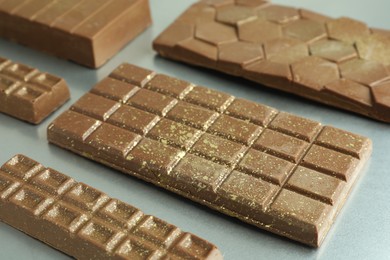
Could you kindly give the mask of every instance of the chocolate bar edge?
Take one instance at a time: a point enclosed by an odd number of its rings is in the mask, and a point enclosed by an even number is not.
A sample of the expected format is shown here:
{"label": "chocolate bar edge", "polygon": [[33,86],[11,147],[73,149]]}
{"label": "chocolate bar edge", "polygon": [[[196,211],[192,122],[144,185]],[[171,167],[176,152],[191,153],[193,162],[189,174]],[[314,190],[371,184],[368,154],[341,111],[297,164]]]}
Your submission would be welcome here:
{"label": "chocolate bar edge", "polygon": [[[111,53],[100,59],[95,59],[93,64],[85,64],[86,66],[97,69],[101,67],[113,57],[122,49],[139,35],[143,32],[148,29],[152,23],[152,18],[150,9],[149,0],[137,0],[138,2],[134,4],[134,6],[120,16],[111,26],[118,24],[132,24],[137,26],[131,30],[126,27],[123,31],[129,31],[125,38],[121,41],[117,42],[117,46],[111,50]],[[108,31],[107,34],[100,32],[98,36],[101,41],[93,45],[94,52],[96,51],[95,49],[98,44],[103,44],[104,40],[108,38],[109,39],[115,35],[115,31],[105,28],[101,31]],[[106,49],[104,45],[100,48]],[[99,55],[93,55],[96,57]],[[129,21],[122,21],[127,20]]]}
{"label": "chocolate bar edge", "polygon": [[45,119],[51,114],[58,109],[67,102],[71,98],[69,89],[66,82],[62,77],[61,80],[57,85],[53,87],[53,96],[50,102],[46,102],[50,104],[52,105],[41,115],[43,116],[36,118],[33,123],[32,121],[31,123],[38,124],[40,123]]}
{"label": "chocolate bar edge", "polygon": [[25,231],[21,228],[17,227],[17,225],[15,225],[10,221],[0,218],[0,222],[1,222],[23,233],[41,242],[42,243],[46,244],[57,251],[70,257],[72,257],[72,255],[58,247],[56,245],[36,236],[31,235],[26,231]]}

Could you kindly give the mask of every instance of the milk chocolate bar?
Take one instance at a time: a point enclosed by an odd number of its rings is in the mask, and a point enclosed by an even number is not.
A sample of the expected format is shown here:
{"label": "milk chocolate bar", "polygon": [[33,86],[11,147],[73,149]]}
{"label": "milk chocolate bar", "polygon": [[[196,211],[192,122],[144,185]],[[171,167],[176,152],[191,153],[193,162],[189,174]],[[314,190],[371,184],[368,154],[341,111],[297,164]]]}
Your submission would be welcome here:
{"label": "milk chocolate bar", "polygon": [[4,58],[0,58],[0,112],[34,124],[38,124],[50,114],[67,101],[70,97],[69,89],[64,79],[55,76],[47,73],[41,72],[36,69],[23,64],[13,62]]}
{"label": "milk chocolate bar", "polygon": [[367,116],[385,122],[390,122],[390,45],[389,31],[368,28],[364,23],[348,18],[334,19],[306,10],[271,4],[261,0],[244,0],[240,1],[224,0],[204,0],[193,5],[187,10],[154,41],[154,49],[162,56],[194,65],[208,68],[244,78],[264,85]]}
{"label": "milk chocolate bar", "polygon": [[68,176],[50,168],[46,168],[39,163],[23,155],[16,155],[0,168],[0,220],[24,232],[77,259],[211,259],[223,259],[220,251],[212,244],[190,233],[183,232],[177,227],[151,215],[146,215],[138,209],[117,199],[111,198],[105,194],[85,184],[77,182]]}
{"label": "milk chocolate bar", "polygon": [[364,137],[284,112],[269,107],[168,76],[127,64],[122,64],[48,126],[48,139],[52,143],[76,153],[162,187],[256,226],[312,246],[320,246],[344,202],[362,167],[371,153],[371,141]]}
{"label": "milk chocolate bar", "polygon": [[151,24],[151,19],[148,0],[63,0],[59,1],[53,0],[0,0],[0,36],[5,38],[64,59],[70,60],[88,67],[96,68],[102,65],[128,43]]}

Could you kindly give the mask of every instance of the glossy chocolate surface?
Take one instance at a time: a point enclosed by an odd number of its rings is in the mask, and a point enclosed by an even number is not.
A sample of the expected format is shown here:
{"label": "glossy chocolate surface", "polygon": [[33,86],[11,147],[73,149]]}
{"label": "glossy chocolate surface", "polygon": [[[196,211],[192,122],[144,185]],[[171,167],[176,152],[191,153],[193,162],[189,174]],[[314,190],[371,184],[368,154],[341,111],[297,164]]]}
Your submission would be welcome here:
{"label": "glossy chocolate surface", "polygon": [[[128,64],[122,64],[104,80],[105,84],[100,83],[48,126],[48,138],[50,142],[134,176],[148,181],[254,225],[312,246],[320,245],[347,196],[350,189],[371,151],[371,141],[364,137],[283,112],[221,92],[195,85]],[[116,87],[118,93],[124,93],[126,89],[134,89],[137,80],[137,91],[125,100],[120,101],[108,93]],[[112,80],[121,74],[121,81]],[[104,93],[99,96],[91,93]],[[160,100],[154,103],[150,100]]]}
{"label": "glossy chocolate surface", "polygon": [[23,64],[17,63],[0,57],[0,112],[28,122],[34,124],[38,124],[67,101],[70,97],[69,89],[64,79],[58,77],[47,73],[41,72],[36,69]]}
{"label": "glossy chocolate surface", "polygon": [[190,233],[183,232],[179,228],[156,217],[145,214],[135,207],[113,198],[83,183],[79,183],[68,176],[50,168],[46,168],[39,163],[23,155],[16,155],[3,165],[0,169],[0,220],[28,234],[77,259],[217,259],[222,259],[222,255],[214,245]]}
{"label": "glossy chocolate surface", "polygon": [[169,26],[154,42],[154,48],[161,56],[243,77],[269,87],[275,88],[390,123],[390,88],[388,83],[390,79],[389,65],[390,41],[388,31],[371,29],[364,23],[348,18],[335,19],[308,11],[269,3],[260,0],[248,1],[213,1],[203,0],[193,5]]}
{"label": "glossy chocolate surface", "polygon": [[96,68],[102,65],[152,23],[151,19],[148,0],[68,0],[64,1],[46,0],[37,0],[7,1],[0,0],[0,36],[38,50],[43,51],[64,59],[70,60],[88,67]]}

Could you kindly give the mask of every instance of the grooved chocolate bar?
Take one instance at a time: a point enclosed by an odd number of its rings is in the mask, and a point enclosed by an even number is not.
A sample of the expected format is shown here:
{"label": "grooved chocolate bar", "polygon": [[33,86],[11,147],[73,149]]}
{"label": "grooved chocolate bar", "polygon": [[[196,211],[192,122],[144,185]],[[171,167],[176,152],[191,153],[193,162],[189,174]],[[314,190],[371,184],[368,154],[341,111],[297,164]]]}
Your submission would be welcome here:
{"label": "grooved chocolate bar", "polygon": [[312,246],[320,246],[371,151],[371,140],[330,126],[323,126],[319,123],[220,92],[124,63],[115,70],[48,126],[48,139],[52,143],[81,155],[160,186],[217,210],[259,227]]}
{"label": "grooved chocolate bar", "polygon": [[148,0],[21,0],[0,0],[0,36],[19,43],[92,68],[100,67],[130,41],[151,24],[151,19]]}
{"label": "grooved chocolate bar", "polygon": [[316,101],[361,114],[385,122],[390,122],[390,46],[389,31],[368,28],[364,23],[348,18],[334,19],[306,10],[271,4],[261,0],[203,0],[193,5],[187,10],[154,41],[153,47],[161,56],[245,78],[263,85],[299,95]]}
{"label": "grooved chocolate bar", "polygon": [[146,215],[138,209],[123,202],[113,198],[85,184],[77,182],[71,178],[50,168],[46,168],[37,162],[23,155],[16,155],[0,168],[0,220],[28,234],[77,259],[217,259],[222,259],[222,255],[214,245],[192,234],[183,232],[175,226],[153,216]]}
{"label": "grooved chocolate bar", "polygon": [[0,57],[0,112],[34,124],[38,124],[50,114],[67,101],[70,97],[69,90],[64,79],[55,76],[47,73],[41,72],[34,68],[19,63],[15,63],[9,60]]}

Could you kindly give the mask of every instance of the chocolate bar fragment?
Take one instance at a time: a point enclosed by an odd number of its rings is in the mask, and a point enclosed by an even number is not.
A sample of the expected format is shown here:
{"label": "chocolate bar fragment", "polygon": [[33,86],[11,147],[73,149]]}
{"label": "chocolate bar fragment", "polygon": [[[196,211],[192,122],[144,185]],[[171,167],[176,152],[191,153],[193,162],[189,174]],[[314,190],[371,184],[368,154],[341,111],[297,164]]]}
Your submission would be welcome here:
{"label": "chocolate bar fragment", "polygon": [[367,138],[290,114],[259,104],[168,76],[127,64],[122,64],[48,126],[48,141],[76,153],[162,187],[256,226],[312,246],[319,246],[324,239],[336,216],[343,204],[362,167],[371,153],[371,141]]}
{"label": "chocolate bar fragment", "polygon": [[154,41],[153,47],[161,56],[237,76],[274,88],[386,122],[390,123],[390,31],[369,29],[364,23],[348,18],[334,19],[306,10],[271,4],[261,0],[203,0],[193,5],[187,10]]}
{"label": "chocolate bar fragment", "polygon": [[48,0],[0,0],[0,36],[19,43],[64,59],[70,60],[88,67],[95,68],[99,67],[105,63],[130,41],[147,28],[151,23],[151,18],[148,0],[68,0],[64,1]]}
{"label": "chocolate bar fragment", "polygon": [[36,69],[23,64],[13,62],[4,58],[0,58],[0,112],[34,124],[38,124],[67,101],[70,97],[69,90],[64,79],[55,76],[47,73],[41,72]]}
{"label": "chocolate bar fragment", "polygon": [[177,227],[153,216],[146,215],[138,209],[123,202],[113,198],[85,184],[77,182],[68,176],[50,168],[46,168],[39,163],[23,155],[16,155],[0,168],[0,220],[57,249],[77,259],[211,259],[223,259],[220,251],[212,244],[190,233],[183,232]]}

